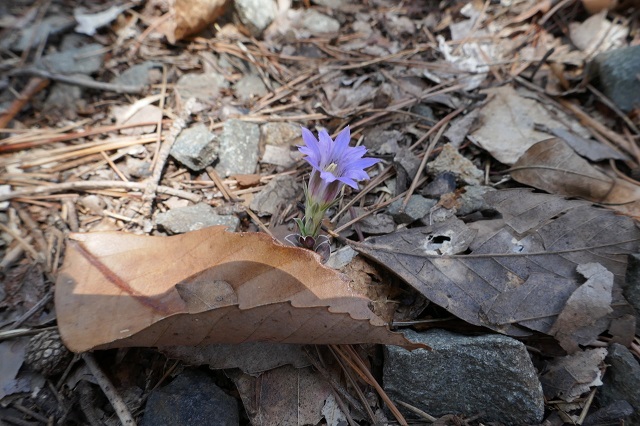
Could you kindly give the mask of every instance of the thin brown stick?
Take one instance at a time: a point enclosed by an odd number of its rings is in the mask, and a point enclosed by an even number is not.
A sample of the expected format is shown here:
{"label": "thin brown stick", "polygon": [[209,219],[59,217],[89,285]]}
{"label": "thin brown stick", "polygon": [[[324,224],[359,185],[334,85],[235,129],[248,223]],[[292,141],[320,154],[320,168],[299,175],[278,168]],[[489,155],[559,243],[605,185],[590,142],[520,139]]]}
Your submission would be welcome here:
{"label": "thin brown stick", "polygon": [[405,208],[410,198],[418,184],[418,182],[429,158],[435,146],[440,139],[446,128],[446,125],[456,116],[466,109],[462,107],[450,113],[446,116],[430,129],[424,137],[426,140],[426,137],[438,129],[438,133],[427,147],[425,151],[421,162],[418,168],[411,184],[403,201],[401,209]]}
{"label": "thin brown stick", "polygon": [[107,397],[115,411],[122,424],[126,426],[135,426],[136,423],[121,396],[116,392],[115,388],[109,379],[104,373],[91,353],[83,353],[81,356],[104,393]]}
{"label": "thin brown stick", "polygon": [[29,81],[18,97],[14,100],[4,113],[0,114],[0,128],[5,128],[30,100],[34,96],[49,85],[49,80],[45,78],[35,78],[29,79]]}
{"label": "thin brown stick", "polygon": [[[143,190],[147,187],[147,183],[112,181],[79,181],[75,182],[66,182],[48,185],[45,185],[15,190],[7,194],[0,195],[0,201],[3,201],[23,197],[35,196],[70,191],[82,191],[108,189]],[[180,197],[196,203],[201,201],[201,196],[185,191],[161,185],[155,185],[154,192]]]}
{"label": "thin brown stick", "polygon": [[65,75],[52,73],[47,71],[35,68],[20,68],[12,70],[9,74],[10,76],[29,75],[45,79],[57,81],[62,83],[84,87],[92,89],[107,91],[112,91],[117,93],[136,94],[142,93],[145,88],[144,86],[132,86],[102,82],[99,82],[85,76],[81,78]]}

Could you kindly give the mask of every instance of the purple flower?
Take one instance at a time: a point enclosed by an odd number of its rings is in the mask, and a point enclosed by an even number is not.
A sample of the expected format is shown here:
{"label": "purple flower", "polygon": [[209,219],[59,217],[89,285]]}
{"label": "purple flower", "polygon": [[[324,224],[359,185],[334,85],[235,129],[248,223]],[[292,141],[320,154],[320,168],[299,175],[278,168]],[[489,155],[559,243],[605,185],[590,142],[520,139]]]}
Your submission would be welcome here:
{"label": "purple flower", "polygon": [[313,168],[309,183],[307,196],[308,200],[319,204],[323,211],[334,202],[344,184],[356,189],[358,188],[356,181],[369,179],[368,175],[364,170],[380,161],[379,159],[369,158],[362,158],[367,151],[365,147],[349,147],[350,131],[348,126],[340,132],[334,142],[326,130],[320,130],[318,140],[307,128],[302,128],[302,135],[306,146],[298,146],[299,151],[306,155],[305,159]]}

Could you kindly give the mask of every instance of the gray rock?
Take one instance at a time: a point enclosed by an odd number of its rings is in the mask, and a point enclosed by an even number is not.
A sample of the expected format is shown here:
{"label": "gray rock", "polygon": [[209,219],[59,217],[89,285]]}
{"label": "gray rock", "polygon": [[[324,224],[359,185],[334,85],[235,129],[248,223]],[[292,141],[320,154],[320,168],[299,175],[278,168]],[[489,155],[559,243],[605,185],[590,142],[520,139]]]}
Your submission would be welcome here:
{"label": "gray rock", "polygon": [[253,199],[250,204],[250,208],[260,216],[274,215],[278,213],[284,205],[292,203],[302,192],[302,187],[300,183],[296,182],[295,178],[288,175],[273,178]]}
{"label": "gray rock", "polygon": [[363,144],[372,152],[377,153],[382,149],[383,145],[387,145],[391,142],[395,141],[397,143],[402,139],[403,135],[402,133],[396,130],[388,130],[380,131],[374,128],[367,134]]}
{"label": "gray rock", "polygon": [[183,130],[178,136],[170,151],[171,156],[192,170],[197,171],[203,170],[217,159],[217,155],[218,147],[216,143],[215,135],[209,131],[206,125],[201,122],[191,127]]}
{"label": "gray rock", "polygon": [[399,149],[394,158],[393,162],[396,173],[396,178],[395,193],[398,194],[403,192],[409,188],[416,174],[421,162],[420,158],[415,155],[409,148],[405,147],[406,148]]}
{"label": "gray rock", "polygon": [[602,406],[607,405],[620,400],[625,400],[634,408],[634,413],[629,419],[629,424],[640,424],[640,385],[640,365],[628,349],[622,345],[615,343],[609,347],[608,357],[604,360],[608,367],[603,379],[603,385],[599,393],[599,399]]}
{"label": "gray rock", "polygon": [[255,172],[258,159],[258,149],[260,138],[260,130],[257,124],[231,119],[225,123],[220,139],[219,163],[216,166],[216,171],[225,177],[234,174],[251,174]]}
{"label": "gray rock", "polygon": [[430,209],[436,205],[437,201],[432,199],[428,199],[418,194],[413,194],[404,209],[402,209],[402,204],[405,198],[400,198],[388,206],[387,213],[391,215],[396,222],[400,224],[404,223],[405,224],[411,223],[422,218],[430,213]]}
{"label": "gray rock", "polygon": [[83,74],[87,75],[99,71],[103,66],[103,61],[105,53],[103,45],[93,43],[82,47],[65,50],[61,52],[49,54],[43,57],[36,63],[36,67],[49,72],[63,74]]}
{"label": "gray rock", "polygon": [[604,424],[620,424],[619,421],[633,414],[634,410],[632,406],[625,400],[619,400],[621,401],[616,401],[606,406],[587,416],[581,426],[596,426]]}
{"label": "gray rock", "polygon": [[111,82],[115,84],[138,86],[143,86],[152,84],[158,82],[161,77],[161,64],[151,61],[145,61],[145,62],[132,66],[117,76],[113,78]]}
{"label": "gray rock", "polygon": [[640,73],[640,45],[639,45],[608,51],[597,55],[593,60],[589,67],[589,74],[593,77],[597,78],[601,89],[622,111],[629,112],[635,108],[640,108],[640,80],[638,76]]}
{"label": "gray rock", "polygon": [[433,122],[437,121],[435,117],[435,115],[432,108],[425,104],[421,103],[413,106],[410,110],[411,112],[422,116]]}
{"label": "gray rock", "polygon": [[457,149],[450,144],[445,144],[441,152],[435,160],[427,164],[429,173],[435,175],[447,171],[454,173],[460,179],[470,185],[479,185],[483,180],[484,174],[481,170],[477,169],[473,163],[459,153]]}
{"label": "gray rock", "polygon": [[444,172],[437,175],[434,180],[430,182],[425,186],[421,192],[422,195],[431,198],[438,198],[445,194],[455,191],[456,187],[456,178],[454,174],[450,172]]}
{"label": "gray rock", "polygon": [[[388,214],[380,213],[375,213],[364,218],[359,221],[361,231],[366,234],[373,235],[384,235],[395,231],[396,226],[392,216]],[[365,211],[358,209],[356,209],[358,215],[361,215]]]}
{"label": "gray rock", "polygon": [[623,293],[628,302],[634,307],[636,313],[640,313],[640,253],[628,255],[628,263],[625,281],[623,285]]}
{"label": "gray rock", "polygon": [[176,91],[184,101],[192,97],[198,100],[206,102],[210,102],[216,99],[220,96],[220,90],[228,87],[228,83],[222,75],[213,72],[198,74],[192,73],[181,76],[176,84]]}
{"label": "gray rock", "polygon": [[229,231],[235,231],[239,225],[239,219],[234,215],[218,215],[212,207],[204,203],[200,203],[195,205],[186,207],[172,209],[166,212],[158,214],[156,218],[156,224],[164,229],[171,234],[178,234],[218,225],[225,225]]}
{"label": "gray rock", "polygon": [[313,0],[313,3],[322,6],[332,9],[340,9],[340,7],[345,5],[346,4],[350,3],[349,1],[341,0]]}
{"label": "gray rock", "polygon": [[213,379],[203,372],[195,370],[186,370],[167,386],[152,391],[149,397],[141,424],[143,426],[184,426],[213,424],[224,426],[237,426],[239,422],[239,413],[236,399],[227,394],[216,385]]}
{"label": "gray rock", "polygon": [[267,123],[261,126],[261,140],[265,145],[286,146],[302,145],[301,132],[300,126],[288,123],[280,122],[270,122],[272,123]]}
{"label": "gray rock", "polygon": [[307,9],[304,14],[302,20],[302,26],[313,35],[324,35],[337,34],[340,28],[340,25],[338,21],[330,17],[320,13],[313,9]]}
{"label": "gray rock", "polygon": [[410,340],[427,344],[432,347],[434,351],[418,350],[411,352],[399,347],[386,346],[383,376],[384,389],[392,400],[402,400],[436,417],[448,414],[463,414],[468,416],[483,413],[480,420],[486,422],[496,421],[511,425],[541,423],[544,412],[544,402],[542,390],[536,371],[523,344],[510,337],[492,334],[474,337],[463,336],[442,330],[431,330],[423,333],[409,331],[405,333]]}
{"label": "gray rock", "polygon": [[[73,119],[77,117],[77,107],[84,102],[82,98],[83,89],[79,86],[60,83],[55,83],[51,88],[44,104],[44,108],[48,113],[54,117],[59,118]],[[81,78],[86,76],[77,76]]]}
{"label": "gray rock", "polygon": [[464,216],[477,211],[486,210],[492,208],[486,201],[484,195],[489,192],[495,191],[495,188],[487,186],[477,185],[469,185],[464,188],[465,192],[460,197],[460,207],[458,208],[457,215]]}
{"label": "gray rock", "polygon": [[276,2],[272,0],[236,0],[234,2],[238,18],[249,30],[254,37],[259,37],[266,28],[275,18],[277,16],[278,10]]}
{"label": "gray rock", "polygon": [[64,15],[58,15],[48,16],[41,20],[25,26],[17,31],[6,31],[6,37],[0,42],[0,46],[4,49],[20,52],[32,47],[37,46],[41,43],[47,40],[48,37],[61,33],[74,25],[75,21],[72,16]]}
{"label": "gray rock", "polygon": [[235,92],[237,97],[242,100],[245,101],[255,98],[261,97],[268,93],[268,90],[261,78],[255,74],[247,74],[235,83]]}
{"label": "gray rock", "polygon": [[125,162],[126,169],[130,176],[136,178],[145,178],[150,176],[152,172],[151,167],[151,162],[147,160],[139,159],[129,156],[127,156]]}

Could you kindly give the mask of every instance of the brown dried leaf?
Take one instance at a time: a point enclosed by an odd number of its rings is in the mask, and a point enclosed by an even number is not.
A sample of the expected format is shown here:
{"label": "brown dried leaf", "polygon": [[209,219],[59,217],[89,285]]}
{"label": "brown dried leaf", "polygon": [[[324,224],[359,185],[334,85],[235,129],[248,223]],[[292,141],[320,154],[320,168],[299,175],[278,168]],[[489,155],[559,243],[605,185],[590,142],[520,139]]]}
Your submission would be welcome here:
{"label": "brown dried leaf", "polygon": [[170,10],[164,20],[157,28],[166,36],[169,43],[174,44],[179,40],[189,35],[197,33],[213,22],[225,12],[226,0],[170,0]]}
{"label": "brown dried leaf", "polygon": [[613,274],[601,265],[596,263],[578,265],[577,271],[588,279],[568,299],[564,308],[549,331],[549,334],[554,335],[564,349],[571,354],[579,349],[579,344],[586,345],[595,340],[599,334],[606,330],[609,323],[607,317],[612,311],[611,307],[613,283]]}
{"label": "brown dried leaf", "polygon": [[144,346],[202,345],[220,343],[229,344],[256,341],[307,344],[341,344],[372,343],[395,344],[412,348],[418,348],[400,334],[390,332],[385,323],[368,308],[370,300],[353,291],[341,275],[319,263],[317,255],[307,250],[282,246],[264,234],[228,233],[222,225],[170,237],[151,237],[111,232],[71,235],[64,263],[56,284],[56,308],[60,333],[67,346],[77,352],[100,348]]}
{"label": "brown dried leaf", "polygon": [[552,193],[578,197],[601,204],[628,215],[640,217],[640,187],[624,180],[611,177],[601,172],[581,157],[576,154],[567,143],[558,138],[552,138],[537,143],[528,149],[514,165],[511,171],[511,176],[517,181]]}
{"label": "brown dried leaf", "polygon": [[225,345],[221,344],[198,346],[183,346],[161,347],[160,351],[168,357],[174,359],[178,359],[190,365],[207,365],[212,369],[221,369],[240,368],[245,374],[256,375],[262,372],[286,365],[291,365],[296,368],[302,368],[310,365],[309,360],[305,354],[301,345],[282,344],[263,342],[250,342],[246,343]]}
{"label": "brown dried leaf", "polygon": [[600,366],[604,360],[607,354],[607,349],[603,348],[596,348],[575,353],[575,354],[553,360],[550,364],[548,370],[541,376],[541,380],[545,397],[549,399],[558,397],[568,402],[574,401],[582,394],[588,391],[591,386],[602,386]]}
{"label": "brown dried leaf", "polygon": [[318,372],[310,368],[295,369],[289,365],[263,372],[259,377],[254,377],[234,371],[227,372],[236,385],[252,425],[260,426],[265,425],[293,425],[318,424],[322,419],[322,409],[326,399],[332,394],[331,386]]}
{"label": "brown dried leaf", "polygon": [[[476,222],[468,226],[478,232],[472,242],[468,242],[466,255],[441,255],[447,251],[433,251],[434,235],[443,246],[462,246],[458,240],[469,234],[458,231],[449,233],[435,226],[414,228],[352,244],[355,249],[390,269],[430,300],[471,324],[485,326],[510,335],[525,335],[532,329],[547,333],[564,307],[565,303],[584,280],[576,269],[580,264],[599,263],[613,273],[615,285],[619,287],[625,276],[626,254],[637,252],[640,240],[640,233],[633,220],[582,201],[569,200],[553,195],[537,193],[524,189],[489,192],[485,196],[486,201],[503,215],[502,219]],[[623,299],[616,299],[618,292],[614,292],[614,304],[627,305]]]}

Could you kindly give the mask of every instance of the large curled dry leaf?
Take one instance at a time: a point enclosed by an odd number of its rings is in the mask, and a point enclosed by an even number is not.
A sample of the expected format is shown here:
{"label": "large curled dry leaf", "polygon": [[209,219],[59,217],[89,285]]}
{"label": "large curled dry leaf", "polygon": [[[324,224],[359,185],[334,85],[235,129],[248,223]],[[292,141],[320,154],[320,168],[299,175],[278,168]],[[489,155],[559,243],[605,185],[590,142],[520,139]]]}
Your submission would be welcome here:
{"label": "large curled dry leaf", "polygon": [[566,142],[558,138],[552,138],[537,143],[528,149],[513,166],[511,170],[511,176],[517,181],[551,193],[582,198],[605,206],[631,216],[640,217],[640,186],[634,184],[625,180],[611,177],[600,171],[576,153]]}
{"label": "large curled dry leaf", "polygon": [[227,233],[223,225],[171,237],[151,237],[112,232],[83,234],[71,234],[64,262],[56,284],[56,309],[60,333],[66,345],[75,352],[114,347],[228,344],[255,341],[307,344],[341,344],[374,343],[394,344],[411,348],[422,347],[411,343],[400,334],[390,332],[384,322],[368,308],[370,300],[353,291],[344,277],[319,263],[317,255],[307,250],[282,246],[265,234]]}
{"label": "large curled dry leaf", "polygon": [[[531,329],[549,334],[559,314],[566,308],[569,300],[586,279],[578,271],[579,265],[598,264],[613,274],[614,287],[611,304],[615,311],[611,316],[626,314],[629,307],[620,294],[620,284],[624,279],[628,253],[637,252],[640,241],[640,233],[633,220],[583,201],[567,200],[558,196],[518,189],[491,192],[485,195],[486,202],[502,214],[502,219],[484,220],[465,225],[457,219],[369,239],[364,243],[352,243],[355,249],[392,270],[430,300],[470,323],[513,335],[529,334]],[[565,334],[577,341],[584,342],[586,335],[576,336],[572,333],[585,331],[578,325],[565,321],[552,330],[554,335]],[[599,309],[585,314],[600,315]],[[588,318],[594,322],[599,318]]]}

